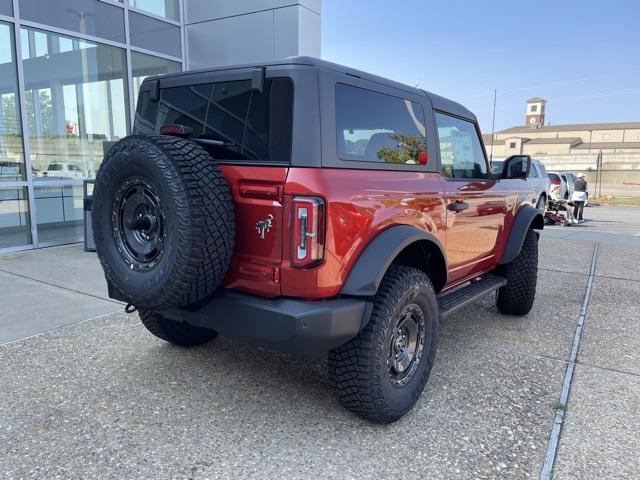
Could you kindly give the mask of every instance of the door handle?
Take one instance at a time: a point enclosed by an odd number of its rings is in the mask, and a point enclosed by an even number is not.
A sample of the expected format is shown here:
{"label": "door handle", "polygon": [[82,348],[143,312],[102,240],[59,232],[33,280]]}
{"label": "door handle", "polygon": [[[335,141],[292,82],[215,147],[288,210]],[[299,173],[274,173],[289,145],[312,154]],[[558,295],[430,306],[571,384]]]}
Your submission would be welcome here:
{"label": "door handle", "polygon": [[469,204],[463,201],[454,201],[448,205],[448,209],[452,211],[457,212],[465,210],[469,208]]}

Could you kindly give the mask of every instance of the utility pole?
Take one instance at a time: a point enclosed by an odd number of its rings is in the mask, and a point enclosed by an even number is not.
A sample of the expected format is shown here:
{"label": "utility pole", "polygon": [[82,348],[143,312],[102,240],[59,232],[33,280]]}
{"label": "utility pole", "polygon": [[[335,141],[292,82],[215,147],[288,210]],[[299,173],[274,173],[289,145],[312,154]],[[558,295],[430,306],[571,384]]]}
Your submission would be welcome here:
{"label": "utility pole", "polygon": [[494,95],[493,110],[492,127],[491,140],[490,159],[490,163],[492,163],[493,147],[494,143],[495,123],[496,104],[497,96],[497,89],[494,89]]}

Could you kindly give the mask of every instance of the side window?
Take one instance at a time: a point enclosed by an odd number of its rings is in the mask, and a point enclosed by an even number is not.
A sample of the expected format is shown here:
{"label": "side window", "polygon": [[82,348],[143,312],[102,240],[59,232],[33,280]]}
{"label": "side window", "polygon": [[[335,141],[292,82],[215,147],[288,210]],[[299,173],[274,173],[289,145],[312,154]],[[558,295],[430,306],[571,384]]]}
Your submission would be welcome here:
{"label": "side window", "polygon": [[436,112],[437,133],[439,141],[442,172],[445,177],[451,178],[474,179],[487,179],[487,163],[475,125],[471,122],[438,112]]}
{"label": "side window", "polygon": [[530,168],[529,177],[530,178],[539,178],[540,175],[539,174],[537,165],[534,163],[532,163]]}
{"label": "side window", "polygon": [[[198,85],[175,87],[162,89],[155,130],[157,133],[162,125],[178,124],[193,128],[193,137],[218,141],[221,145],[203,145],[214,158],[221,160],[241,160],[290,162],[293,124],[293,82],[287,78],[266,79],[262,93],[251,92],[251,81],[247,80],[220,82]],[[144,103],[141,99],[138,106],[139,110],[144,108]]]}
{"label": "side window", "polygon": [[538,167],[540,172],[540,176],[543,178],[546,178],[547,176],[547,172],[543,164],[539,164]]}
{"label": "side window", "polygon": [[426,133],[424,112],[420,104],[401,98],[343,84],[337,84],[335,93],[337,149],[338,157],[343,160],[374,162],[383,162],[393,164],[425,164],[427,159],[426,154]]}

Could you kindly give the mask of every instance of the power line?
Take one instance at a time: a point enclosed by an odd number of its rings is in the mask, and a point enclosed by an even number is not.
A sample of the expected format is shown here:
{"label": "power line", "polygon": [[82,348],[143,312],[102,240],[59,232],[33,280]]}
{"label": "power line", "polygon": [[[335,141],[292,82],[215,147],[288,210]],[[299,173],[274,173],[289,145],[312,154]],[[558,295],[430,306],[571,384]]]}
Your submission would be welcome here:
{"label": "power line", "polygon": [[[587,81],[626,75],[636,74],[640,73],[640,71],[630,71],[626,72],[619,72],[594,76],[578,78],[576,79],[561,80],[547,83],[510,89],[500,90],[501,94],[515,93],[520,92],[553,86],[556,86],[582,82]],[[488,93],[485,94],[481,94],[463,97],[461,97],[462,100],[485,97],[489,97],[492,95]]]}

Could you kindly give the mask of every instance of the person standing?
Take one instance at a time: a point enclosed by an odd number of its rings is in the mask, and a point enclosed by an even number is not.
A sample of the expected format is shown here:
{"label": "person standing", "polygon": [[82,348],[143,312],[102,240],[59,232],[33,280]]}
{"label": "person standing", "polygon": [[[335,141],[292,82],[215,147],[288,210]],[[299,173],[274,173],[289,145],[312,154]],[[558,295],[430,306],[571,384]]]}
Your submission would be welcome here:
{"label": "person standing", "polygon": [[572,196],[572,201],[574,205],[574,209],[573,216],[577,219],[580,224],[584,222],[583,216],[583,212],[584,206],[587,200],[587,183],[585,179],[585,175],[581,173],[577,175],[577,179],[574,184],[575,188],[574,192]]}

